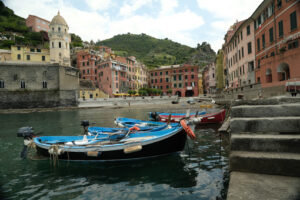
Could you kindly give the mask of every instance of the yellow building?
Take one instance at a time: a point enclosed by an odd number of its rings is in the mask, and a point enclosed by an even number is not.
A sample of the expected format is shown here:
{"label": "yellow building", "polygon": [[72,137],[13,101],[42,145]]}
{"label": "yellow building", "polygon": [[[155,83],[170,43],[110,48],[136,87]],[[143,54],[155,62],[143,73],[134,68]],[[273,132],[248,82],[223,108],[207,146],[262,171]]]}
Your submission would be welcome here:
{"label": "yellow building", "polygon": [[0,49],[0,62],[4,62],[12,60],[11,59],[11,51],[10,50]]}
{"label": "yellow building", "polygon": [[108,98],[110,96],[106,94],[98,88],[96,88],[91,80],[80,80],[80,85],[79,98],[87,100],[90,99],[104,98]]}
{"label": "yellow building", "polygon": [[13,45],[15,46],[11,46],[11,60],[13,61],[32,62],[42,62],[49,63],[50,61],[50,54],[49,49],[42,48],[32,47],[21,45]]}
{"label": "yellow building", "polygon": [[198,74],[198,84],[199,94],[203,94],[204,93],[203,90],[203,83],[202,76],[202,72]]}

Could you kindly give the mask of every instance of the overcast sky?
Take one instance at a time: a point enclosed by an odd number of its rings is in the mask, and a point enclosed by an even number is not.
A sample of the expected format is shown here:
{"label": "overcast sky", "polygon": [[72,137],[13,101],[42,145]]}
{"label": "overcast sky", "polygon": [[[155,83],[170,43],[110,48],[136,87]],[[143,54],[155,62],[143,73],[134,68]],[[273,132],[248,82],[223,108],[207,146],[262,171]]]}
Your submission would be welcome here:
{"label": "overcast sky", "polygon": [[137,34],[144,33],[160,39],[167,38],[172,40],[195,48],[197,44],[205,41],[211,44],[212,48],[216,51],[221,48],[224,36],[229,27],[237,20],[244,20],[250,16],[263,0],[4,0],[5,5],[14,10],[17,15],[26,18],[30,14],[35,15],[50,21],[56,15],[58,10],[65,19],[70,28],[70,32],[79,35],[82,39],[87,41],[94,40],[94,41],[108,39],[115,35],[129,32]]}

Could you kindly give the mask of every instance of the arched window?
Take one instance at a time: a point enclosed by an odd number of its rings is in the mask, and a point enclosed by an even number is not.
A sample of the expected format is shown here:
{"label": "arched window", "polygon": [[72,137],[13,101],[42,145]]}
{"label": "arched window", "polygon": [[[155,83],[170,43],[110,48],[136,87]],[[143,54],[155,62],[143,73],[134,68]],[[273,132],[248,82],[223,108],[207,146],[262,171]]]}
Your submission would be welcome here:
{"label": "arched window", "polygon": [[282,63],[278,66],[277,71],[278,77],[278,81],[284,81],[290,79],[290,74],[289,65],[286,63]]}
{"label": "arched window", "polygon": [[266,71],[266,81],[267,83],[271,83],[272,81],[272,71],[269,67]]}
{"label": "arched window", "polygon": [[59,42],[59,48],[61,48],[61,42]]}
{"label": "arched window", "polygon": [[58,26],[58,32],[62,31],[61,30],[60,26],[59,28]]}

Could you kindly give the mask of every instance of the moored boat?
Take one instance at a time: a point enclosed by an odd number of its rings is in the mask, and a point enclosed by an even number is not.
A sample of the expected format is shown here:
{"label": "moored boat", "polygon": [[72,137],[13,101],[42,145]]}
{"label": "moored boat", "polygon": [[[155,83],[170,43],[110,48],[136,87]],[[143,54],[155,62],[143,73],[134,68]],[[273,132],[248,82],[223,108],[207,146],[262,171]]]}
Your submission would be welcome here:
{"label": "moored boat", "polygon": [[105,161],[115,161],[144,158],[168,154],[178,152],[183,150],[185,145],[187,135],[184,128],[179,124],[170,124],[159,130],[152,130],[142,131],[135,126],[129,129],[124,129],[124,130],[112,128],[113,129],[106,128],[101,130],[101,127],[91,127],[87,130],[91,131],[94,130],[96,134],[79,136],[48,136],[34,137],[33,132],[28,129],[21,130],[18,134],[19,137],[24,137],[24,144],[27,146],[35,146],[37,154],[49,157],[54,157],[58,159],[69,160],[82,160]]}
{"label": "moored boat", "polygon": [[[203,114],[201,112],[198,116],[191,114],[190,117],[190,121],[192,121],[196,124],[215,124],[222,123],[225,119],[226,110],[224,109],[220,111],[219,112]],[[176,114],[173,113],[159,113],[158,116],[158,121],[164,122],[168,121],[169,117],[170,114],[171,114],[171,122],[178,122],[182,119],[186,117],[186,114],[180,114],[176,113]]]}
{"label": "moored boat", "polygon": [[[149,118],[156,121],[164,122],[168,122],[170,117],[170,122],[174,122],[176,123],[180,122],[180,120],[187,117],[187,114],[185,113],[168,113],[154,112],[150,112],[149,114]],[[192,118],[206,114],[206,111],[200,111],[202,112],[191,113],[189,116],[189,118]]]}

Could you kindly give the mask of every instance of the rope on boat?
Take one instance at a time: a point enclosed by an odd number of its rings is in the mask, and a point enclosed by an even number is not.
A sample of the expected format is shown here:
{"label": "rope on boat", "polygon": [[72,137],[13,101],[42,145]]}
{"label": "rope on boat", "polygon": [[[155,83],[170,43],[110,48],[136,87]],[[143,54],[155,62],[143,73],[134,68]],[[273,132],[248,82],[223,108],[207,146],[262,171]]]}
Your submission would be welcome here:
{"label": "rope on boat", "polygon": [[53,163],[54,168],[56,165],[57,162],[57,165],[59,165],[59,161],[58,156],[62,154],[64,152],[62,148],[61,150],[59,147],[59,145],[57,145],[53,144],[53,146],[52,144],[48,151],[50,156],[50,163],[52,159]]}

